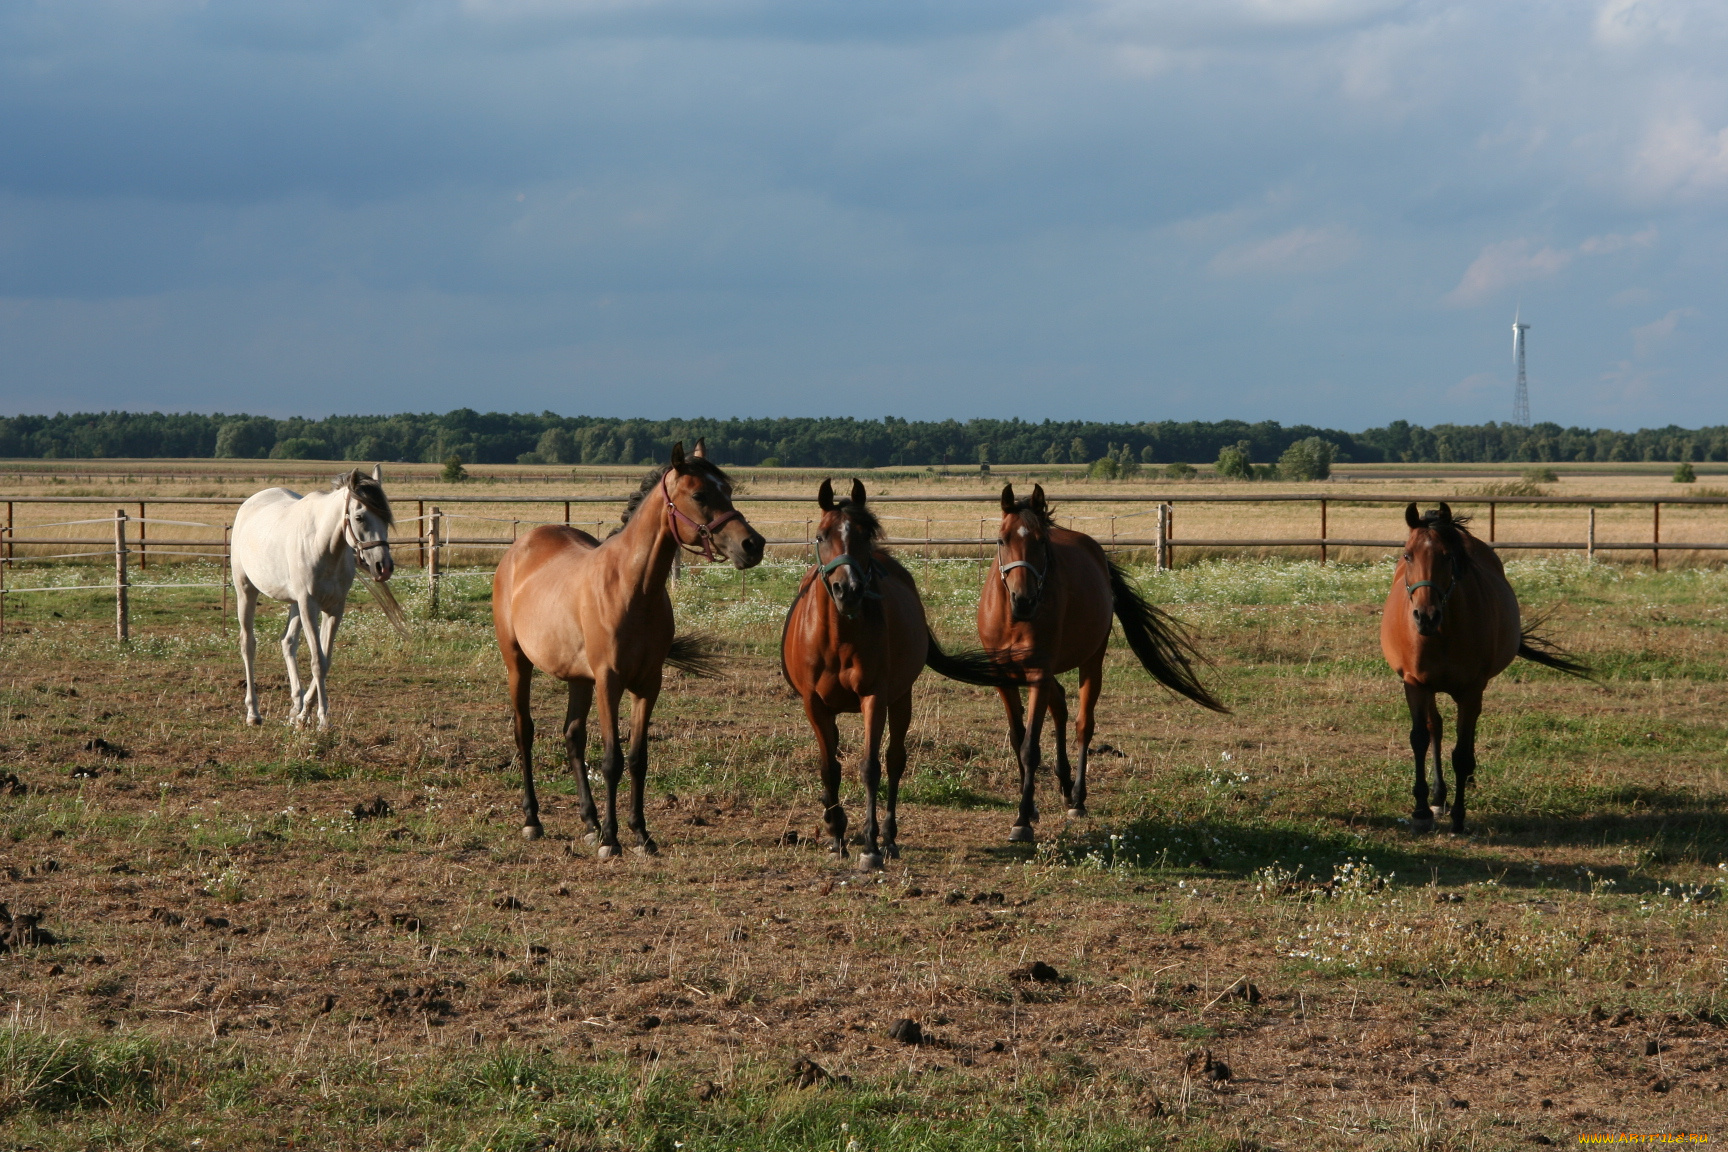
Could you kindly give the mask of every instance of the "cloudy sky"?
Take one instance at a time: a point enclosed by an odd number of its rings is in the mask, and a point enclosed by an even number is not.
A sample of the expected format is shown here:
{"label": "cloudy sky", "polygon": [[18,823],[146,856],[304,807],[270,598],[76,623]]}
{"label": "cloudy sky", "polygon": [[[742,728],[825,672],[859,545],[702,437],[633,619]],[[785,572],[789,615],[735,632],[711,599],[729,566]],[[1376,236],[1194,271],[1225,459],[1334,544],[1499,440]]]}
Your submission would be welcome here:
{"label": "cloudy sky", "polygon": [[1534,417],[1617,427],[1724,422],[1728,232],[1728,5],[1684,0],[358,0],[16,0],[0,3],[0,413],[116,408],[311,414],[474,408],[616,415],[819,415],[1303,421],[1355,429],[1392,420],[1482,422],[1511,414],[1513,310],[1528,319]]}

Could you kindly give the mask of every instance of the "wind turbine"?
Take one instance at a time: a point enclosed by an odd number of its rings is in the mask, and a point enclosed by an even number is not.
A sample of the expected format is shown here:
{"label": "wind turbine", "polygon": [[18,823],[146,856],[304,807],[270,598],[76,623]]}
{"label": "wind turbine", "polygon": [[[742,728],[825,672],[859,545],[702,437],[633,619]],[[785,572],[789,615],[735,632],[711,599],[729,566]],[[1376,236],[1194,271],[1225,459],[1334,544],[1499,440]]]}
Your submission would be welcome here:
{"label": "wind turbine", "polygon": [[1531,423],[1526,373],[1526,332],[1531,328],[1530,324],[1520,322],[1521,306],[1515,312],[1513,326],[1513,352],[1516,368],[1516,380],[1514,402],[1513,424],[1528,428]]}

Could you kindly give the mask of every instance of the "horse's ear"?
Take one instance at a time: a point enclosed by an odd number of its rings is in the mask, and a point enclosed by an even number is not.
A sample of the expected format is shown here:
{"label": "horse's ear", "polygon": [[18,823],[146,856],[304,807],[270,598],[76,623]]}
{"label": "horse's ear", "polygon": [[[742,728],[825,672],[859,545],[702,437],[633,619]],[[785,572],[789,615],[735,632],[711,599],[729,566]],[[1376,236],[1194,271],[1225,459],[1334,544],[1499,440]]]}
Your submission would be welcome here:
{"label": "horse's ear", "polygon": [[1441,521],[1450,522],[1452,519],[1452,514],[1449,506],[1446,502],[1441,502],[1438,507],[1439,517]]}
{"label": "horse's ear", "polygon": [[1407,505],[1405,516],[1407,525],[1412,529],[1420,527],[1422,523],[1417,507],[1416,503],[1412,502]]}
{"label": "horse's ear", "polygon": [[356,468],[348,472],[342,479],[343,484],[350,490],[357,490],[361,480],[361,475],[360,470]]}
{"label": "horse's ear", "polygon": [[866,502],[866,492],[861,480],[855,478],[853,482],[850,497],[853,504],[862,510]]}
{"label": "horse's ear", "polygon": [[1031,507],[1042,515],[1047,511],[1047,506],[1045,494],[1040,484],[1035,484],[1030,500]]}
{"label": "horse's ear", "polygon": [[834,511],[833,488],[831,480],[825,478],[819,487],[817,498],[820,509],[826,512]]}
{"label": "horse's ear", "polygon": [[699,437],[695,444],[692,454],[693,458],[706,459],[705,442],[705,437]]}
{"label": "horse's ear", "polygon": [[1015,509],[1015,498],[1011,482],[1004,486],[1001,495],[1001,508],[1004,513],[1012,513]]}
{"label": "horse's ear", "polygon": [[382,483],[381,464],[375,463],[372,474],[372,478],[375,482]]}
{"label": "horse's ear", "polygon": [[685,464],[685,454],[682,440],[674,443],[671,449],[669,458],[671,467],[677,469],[682,468]]}

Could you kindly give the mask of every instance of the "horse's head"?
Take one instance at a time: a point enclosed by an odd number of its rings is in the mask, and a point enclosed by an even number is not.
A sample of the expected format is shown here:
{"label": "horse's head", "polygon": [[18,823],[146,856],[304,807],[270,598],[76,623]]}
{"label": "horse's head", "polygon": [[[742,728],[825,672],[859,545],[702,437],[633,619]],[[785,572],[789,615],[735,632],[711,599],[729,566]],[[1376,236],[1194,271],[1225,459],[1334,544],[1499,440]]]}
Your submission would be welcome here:
{"label": "horse's head", "polygon": [[1469,521],[1464,517],[1454,517],[1448,505],[1442,501],[1437,509],[1419,515],[1416,504],[1411,502],[1406,508],[1406,522],[1410,530],[1402,556],[1401,568],[1414,622],[1420,635],[1431,637],[1439,634],[1445,608],[1469,564],[1463,526]]}
{"label": "horse's head", "polygon": [[1037,610],[1048,574],[1051,556],[1048,534],[1050,524],[1049,511],[1041,485],[1036,485],[1028,498],[1016,500],[1012,486],[1008,483],[1001,492],[1002,519],[997,544],[999,573],[1009,597],[1012,620],[1021,621],[1030,620]]}
{"label": "horse's head", "polygon": [[381,466],[375,465],[371,477],[366,477],[357,468],[337,479],[334,486],[344,493],[344,535],[357,560],[377,581],[387,581],[393,573],[393,564],[388,541],[389,528],[395,523],[381,480]]}
{"label": "horse's head", "polygon": [[741,570],[753,567],[764,558],[765,540],[732,505],[732,483],[725,473],[706,458],[704,439],[698,439],[692,453],[686,458],[682,440],[673,445],[669,464],[660,481],[671,530],[678,541],[686,547],[702,550],[711,560],[716,549]]}
{"label": "horse's head", "polygon": [[818,491],[818,503],[823,513],[815,539],[818,575],[840,613],[849,619],[857,616],[866,599],[878,595],[872,591],[875,569],[872,549],[880,529],[876,516],[866,508],[866,493],[861,481],[854,479],[849,498],[835,499],[831,480],[824,479]]}

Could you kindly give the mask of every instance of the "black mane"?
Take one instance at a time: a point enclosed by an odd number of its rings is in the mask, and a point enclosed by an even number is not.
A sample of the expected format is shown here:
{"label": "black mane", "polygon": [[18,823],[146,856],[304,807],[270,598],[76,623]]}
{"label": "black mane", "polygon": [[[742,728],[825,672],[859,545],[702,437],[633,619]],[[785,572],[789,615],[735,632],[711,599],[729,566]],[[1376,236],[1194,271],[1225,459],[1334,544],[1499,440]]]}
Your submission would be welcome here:
{"label": "black mane", "polygon": [[1032,496],[1017,497],[1013,504],[1013,511],[1022,515],[1029,514],[1035,518],[1046,528],[1054,524],[1053,506],[1046,502],[1042,510],[1034,506]]}
{"label": "black mane", "polygon": [[863,544],[871,544],[880,537],[881,525],[875,514],[862,504],[854,504],[850,498],[835,499],[835,510],[839,513],[864,534]]}
{"label": "black mane", "polygon": [[1463,572],[1471,568],[1471,555],[1467,544],[1468,540],[1475,539],[1466,526],[1471,521],[1469,516],[1445,516],[1437,509],[1426,511],[1422,516],[1422,527],[1436,533],[1458,572]]}
{"label": "black mane", "polygon": [[[629,497],[615,533],[627,525],[646,497],[657,489],[667,472],[673,470],[673,465],[669,463],[650,470],[643,478],[637,491]],[[701,474],[718,485],[728,483],[724,472],[704,458],[687,456],[681,471],[685,474]]]}

